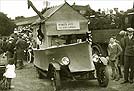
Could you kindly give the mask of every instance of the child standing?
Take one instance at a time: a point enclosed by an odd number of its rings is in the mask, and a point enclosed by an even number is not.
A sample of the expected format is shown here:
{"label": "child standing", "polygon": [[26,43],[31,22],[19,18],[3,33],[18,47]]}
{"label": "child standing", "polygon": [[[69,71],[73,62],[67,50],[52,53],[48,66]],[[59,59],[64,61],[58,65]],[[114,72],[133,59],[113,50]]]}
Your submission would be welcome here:
{"label": "child standing", "polygon": [[121,54],[122,50],[121,46],[117,43],[116,42],[116,38],[115,37],[111,37],[109,42],[108,49],[109,62],[112,69],[112,80],[116,79],[114,80],[118,81],[120,79],[119,75],[119,71],[118,67],[119,63],[119,55]]}
{"label": "child standing", "polygon": [[13,58],[9,58],[8,61],[8,65],[6,67],[6,72],[2,75],[6,77],[7,81],[7,83],[10,90],[11,88],[11,80],[16,77],[15,69],[14,60]]}

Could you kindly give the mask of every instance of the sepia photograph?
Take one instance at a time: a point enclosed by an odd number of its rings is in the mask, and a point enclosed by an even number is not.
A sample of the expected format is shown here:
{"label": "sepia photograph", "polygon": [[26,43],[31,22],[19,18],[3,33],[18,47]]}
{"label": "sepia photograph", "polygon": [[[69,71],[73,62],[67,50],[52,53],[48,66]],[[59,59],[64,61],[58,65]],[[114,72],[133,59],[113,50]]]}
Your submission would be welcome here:
{"label": "sepia photograph", "polygon": [[134,0],[0,0],[0,91],[134,91],[134,25]]}

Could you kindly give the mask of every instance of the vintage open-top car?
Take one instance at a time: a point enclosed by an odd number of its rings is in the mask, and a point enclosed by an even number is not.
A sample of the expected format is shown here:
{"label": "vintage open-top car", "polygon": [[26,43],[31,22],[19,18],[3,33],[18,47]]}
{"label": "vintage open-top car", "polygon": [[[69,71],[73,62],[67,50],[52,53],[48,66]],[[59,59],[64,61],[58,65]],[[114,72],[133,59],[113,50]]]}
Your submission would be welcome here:
{"label": "vintage open-top car", "polygon": [[[53,84],[56,88],[57,89],[61,87],[61,81],[64,80],[85,80],[96,79],[96,77],[98,81],[100,86],[105,87],[108,85],[109,77],[107,67],[107,62],[106,58],[97,56],[93,56],[93,60],[90,58],[92,58],[91,51],[91,45],[87,42],[81,42],[83,43],[79,43],[67,45],[56,47],[51,48],[51,47],[44,50],[34,50],[35,57],[35,61],[34,63],[36,66],[38,70],[40,78],[41,77],[43,77],[43,74],[46,74],[47,77],[51,79],[54,84]],[[41,60],[43,61],[38,61]]]}
{"label": "vintage open-top car", "polygon": [[105,87],[108,85],[109,79],[107,68],[107,62],[106,58],[100,56],[96,56],[99,54],[94,53],[95,56],[92,55],[92,51],[90,37],[88,26],[89,21],[84,17],[76,11],[66,2],[63,4],[55,7],[49,8],[51,9],[46,10],[44,14],[42,14],[38,11],[36,9],[33,5],[31,1],[28,0],[28,5],[32,7],[37,13],[39,15],[40,19],[39,19],[33,23],[32,28],[33,26],[33,36],[38,45],[37,48],[33,49],[34,53],[34,64],[37,69],[40,78],[44,78],[45,77],[49,78],[52,82],[55,89],[56,90],[60,88],[61,86],[61,81],[64,80],[83,80],[96,79],[97,77],[100,86]]}

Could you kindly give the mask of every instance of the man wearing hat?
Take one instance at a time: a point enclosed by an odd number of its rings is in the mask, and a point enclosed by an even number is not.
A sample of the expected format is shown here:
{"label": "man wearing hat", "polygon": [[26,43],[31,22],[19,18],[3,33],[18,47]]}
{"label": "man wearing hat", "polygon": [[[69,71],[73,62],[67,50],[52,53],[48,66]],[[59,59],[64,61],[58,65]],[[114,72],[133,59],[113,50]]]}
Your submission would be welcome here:
{"label": "man wearing hat", "polygon": [[[129,81],[131,85],[133,82],[134,67],[134,34],[133,36],[134,32],[134,29],[132,28],[127,28],[127,34],[128,34],[124,39],[124,49],[125,47],[124,54],[124,81],[120,84],[128,83]],[[129,68],[130,70],[130,76],[129,73]]]}

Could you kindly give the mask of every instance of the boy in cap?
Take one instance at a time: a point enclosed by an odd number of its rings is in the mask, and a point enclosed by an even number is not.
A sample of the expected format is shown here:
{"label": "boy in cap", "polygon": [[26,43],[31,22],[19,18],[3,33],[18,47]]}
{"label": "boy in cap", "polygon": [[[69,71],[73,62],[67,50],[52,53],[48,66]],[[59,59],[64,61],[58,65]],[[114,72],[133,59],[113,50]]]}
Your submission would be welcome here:
{"label": "boy in cap", "polygon": [[111,37],[109,42],[108,49],[108,54],[109,60],[112,70],[112,80],[116,79],[114,80],[118,81],[120,79],[118,66],[119,62],[119,55],[121,54],[122,50],[121,46],[117,43],[116,42],[116,37],[114,36],[112,37]]}

